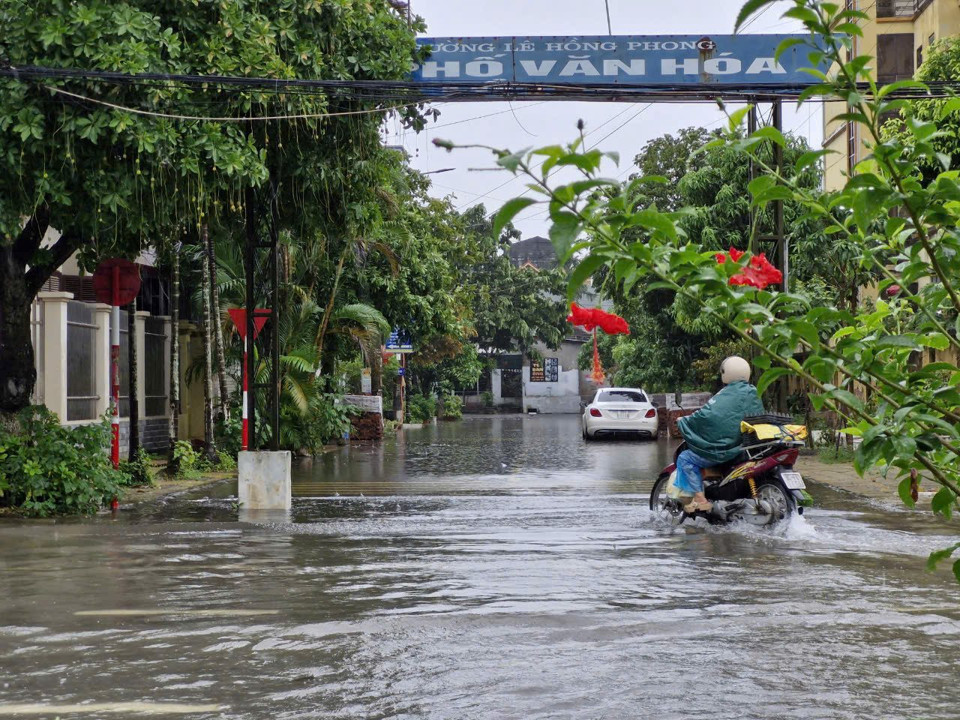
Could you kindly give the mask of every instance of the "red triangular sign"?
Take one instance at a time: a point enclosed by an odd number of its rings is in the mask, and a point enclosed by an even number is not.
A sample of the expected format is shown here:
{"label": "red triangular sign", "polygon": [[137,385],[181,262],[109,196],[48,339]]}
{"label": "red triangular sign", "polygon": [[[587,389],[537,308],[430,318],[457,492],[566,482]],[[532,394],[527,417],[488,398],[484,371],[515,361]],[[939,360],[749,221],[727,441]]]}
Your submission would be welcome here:
{"label": "red triangular sign", "polygon": [[[247,330],[246,310],[242,308],[231,308],[227,311],[235,324],[240,338],[245,339]],[[258,336],[268,319],[271,310],[257,308],[254,313],[254,340]]]}

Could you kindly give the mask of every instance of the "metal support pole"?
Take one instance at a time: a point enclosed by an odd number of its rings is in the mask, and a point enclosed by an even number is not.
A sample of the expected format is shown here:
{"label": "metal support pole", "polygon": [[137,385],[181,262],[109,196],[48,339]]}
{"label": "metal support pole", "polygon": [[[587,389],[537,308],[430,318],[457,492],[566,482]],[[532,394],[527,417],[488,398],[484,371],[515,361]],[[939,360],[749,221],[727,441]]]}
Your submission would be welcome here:
{"label": "metal support pole", "polygon": [[244,360],[246,381],[243,402],[243,415],[248,426],[248,450],[256,446],[255,392],[253,388],[255,351],[254,342],[254,315],[256,305],[254,287],[257,235],[256,220],[256,190],[249,186],[245,191],[245,211],[246,233],[245,256],[246,310],[246,332]]}
{"label": "metal support pole", "polygon": [[[783,200],[776,200],[773,207],[774,217],[774,233],[779,267],[782,273],[782,287],[784,291],[788,291],[788,250],[784,224],[784,205]],[[781,378],[777,383],[777,396],[778,410],[785,413],[788,408],[788,384],[786,378]],[[772,101],[771,116],[772,126],[782,133],[782,102],[778,99]],[[777,143],[773,143],[774,166],[778,175],[783,176],[783,147]]]}
{"label": "metal support pole", "polygon": [[279,451],[280,380],[280,355],[279,290],[279,252],[278,229],[279,222],[278,193],[278,188],[276,180],[272,178],[271,183],[270,253],[271,257],[271,317],[269,321],[272,327],[271,340],[271,350],[272,360],[270,401],[272,432],[270,446],[273,451]]}
{"label": "metal support pole", "polygon": [[112,273],[112,304],[111,317],[112,321],[111,336],[111,384],[112,406],[112,449],[111,456],[113,465],[115,469],[119,468],[119,428],[120,424],[119,409],[119,390],[120,386],[119,377],[120,343],[120,270],[119,266],[114,266]]}
{"label": "metal support pole", "polygon": [[[120,309],[118,304],[114,304],[111,309],[111,394],[112,436],[111,459],[115,469],[119,468],[119,443],[120,427],[119,404],[119,366],[120,344]],[[119,277],[119,268],[114,268],[114,300],[117,300]]]}
{"label": "metal support pole", "polygon": [[403,371],[403,375],[399,378],[400,398],[400,422],[405,422],[406,420],[405,414],[406,402],[406,369],[407,365],[406,360],[406,353],[400,355],[401,361],[400,366]]}
{"label": "metal support pole", "polygon": [[[758,220],[759,214],[756,209],[749,210],[749,226],[748,251],[755,254],[757,250]],[[751,105],[748,115],[748,136],[753,134],[757,130],[758,120],[756,102],[756,98],[751,98],[749,101]],[[748,172],[748,183],[753,181],[756,176],[756,167],[751,154],[749,161]]]}
{"label": "metal support pole", "polygon": [[[788,275],[789,271],[789,255],[784,223],[784,205],[783,200],[775,200],[774,205],[774,233],[776,238],[778,253],[778,263],[783,276],[783,291],[789,291]],[[772,117],[773,127],[782,133],[782,102],[774,99],[772,109]],[[774,142],[774,164],[778,174],[782,176],[783,172],[783,147]]]}

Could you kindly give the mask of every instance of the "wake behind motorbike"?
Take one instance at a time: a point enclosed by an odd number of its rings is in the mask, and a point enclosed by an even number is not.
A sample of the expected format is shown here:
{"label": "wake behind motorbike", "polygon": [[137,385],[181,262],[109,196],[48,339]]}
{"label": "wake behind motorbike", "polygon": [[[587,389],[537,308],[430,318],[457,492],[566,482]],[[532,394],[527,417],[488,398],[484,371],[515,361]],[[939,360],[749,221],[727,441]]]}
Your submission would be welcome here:
{"label": "wake behind motorbike", "polygon": [[663,470],[654,485],[650,497],[650,509],[669,524],[678,525],[688,518],[703,517],[713,525],[743,521],[756,526],[770,526],[787,519],[795,513],[802,514],[804,509],[812,504],[812,498],[806,493],[804,480],[794,467],[807,434],[806,426],[793,424],[792,417],[770,414],[745,418],[741,425],[743,452],[729,464],[703,469],[704,495],[714,504],[710,512],[697,511],[691,514],[683,510],[687,498],[681,499],[676,482],[676,459],[687,446],[683,442],[675,452],[674,463]]}

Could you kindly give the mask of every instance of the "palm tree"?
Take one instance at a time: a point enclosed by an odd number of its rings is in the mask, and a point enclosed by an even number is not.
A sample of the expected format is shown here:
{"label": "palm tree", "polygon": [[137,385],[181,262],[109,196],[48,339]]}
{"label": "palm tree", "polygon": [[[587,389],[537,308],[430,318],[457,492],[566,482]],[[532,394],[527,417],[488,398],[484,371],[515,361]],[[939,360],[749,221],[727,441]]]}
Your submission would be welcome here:
{"label": "palm tree", "polygon": [[[383,336],[389,332],[389,324],[379,311],[365,303],[350,303],[338,307],[338,280],[321,308],[316,297],[327,290],[322,283],[324,267],[329,267],[326,244],[322,242],[295,243],[286,235],[281,238],[281,310],[279,314],[280,362],[280,444],[285,447],[299,448],[298,441],[309,434],[303,427],[315,422],[315,415],[332,402],[325,392],[324,374],[330,375],[339,351],[359,350],[366,357],[378,357]],[[234,242],[224,241],[217,249],[217,279],[222,307],[243,307],[245,298],[245,280],[241,251]],[[242,350],[234,329],[230,327],[225,338],[226,362],[229,371],[238,374]],[[270,358],[257,356],[255,360],[254,378],[257,383],[269,382]],[[258,401],[258,415],[266,413],[267,403]],[[190,368],[187,375],[196,376],[203,370],[199,366]]]}

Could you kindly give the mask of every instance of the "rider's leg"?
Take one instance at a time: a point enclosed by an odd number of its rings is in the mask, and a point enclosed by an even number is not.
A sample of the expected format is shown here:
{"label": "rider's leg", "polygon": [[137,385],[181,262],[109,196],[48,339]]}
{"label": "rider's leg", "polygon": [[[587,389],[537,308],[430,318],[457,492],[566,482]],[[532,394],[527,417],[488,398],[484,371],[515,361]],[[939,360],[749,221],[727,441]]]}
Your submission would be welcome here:
{"label": "rider's leg", "polygon": [[685,504],[685,509],[691,512],[699,510],[706,511],[712,510],[712,505],[705,497],[703,490],[702,468],[713,465],[690,450],[685,450],[678,455],[677,464],[678,473],[677,484],[683,495],[692,496],[691,502]]}

